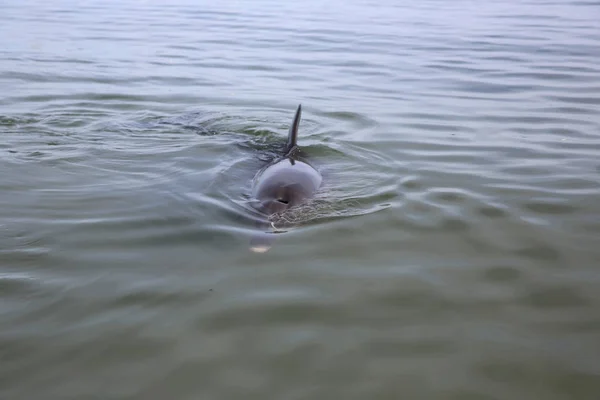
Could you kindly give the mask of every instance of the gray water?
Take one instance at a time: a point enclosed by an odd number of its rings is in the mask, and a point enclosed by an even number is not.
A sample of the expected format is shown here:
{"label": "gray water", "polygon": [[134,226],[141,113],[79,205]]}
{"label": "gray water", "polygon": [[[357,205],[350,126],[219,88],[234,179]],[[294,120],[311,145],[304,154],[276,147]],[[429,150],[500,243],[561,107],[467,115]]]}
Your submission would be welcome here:
{"label": "gray water", "polygon": [[[0,396],[1,400],[139,399],[599,399],[600,391],[600,6],[597,1],[503,0],[496,2],[452,1],[204,1],[9,1],[0,2]],[[304,109],[299,142],[323,175],[324,185],[312,203],[285,216],[292,225],[267,254],[252,254],[247,247],[254,230],[247,205],[252,177],[282,145],[295,109],[301,102]]]}

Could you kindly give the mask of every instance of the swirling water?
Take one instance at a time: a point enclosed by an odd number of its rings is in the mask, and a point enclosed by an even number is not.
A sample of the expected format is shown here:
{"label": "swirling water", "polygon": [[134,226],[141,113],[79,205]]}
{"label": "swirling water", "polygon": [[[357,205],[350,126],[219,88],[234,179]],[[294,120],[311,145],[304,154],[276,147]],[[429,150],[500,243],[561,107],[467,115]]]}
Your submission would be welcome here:
{"label": "swirling water", "polygon": [[[496,2],[444,1],[256,2],[46,1],[1,2],[0,44],[0,399],[400,399],[597,399],[600,394],[600,28],[600,4],[594,1],[504,0]],[[251,255],[246,247],[253,228],[245,205],[253,174],[281,144],[298,102],[304,105],[300,142],[325,176],[325,186],[313,204],[291,216],[298,226],[281,236],[270,253]]]}

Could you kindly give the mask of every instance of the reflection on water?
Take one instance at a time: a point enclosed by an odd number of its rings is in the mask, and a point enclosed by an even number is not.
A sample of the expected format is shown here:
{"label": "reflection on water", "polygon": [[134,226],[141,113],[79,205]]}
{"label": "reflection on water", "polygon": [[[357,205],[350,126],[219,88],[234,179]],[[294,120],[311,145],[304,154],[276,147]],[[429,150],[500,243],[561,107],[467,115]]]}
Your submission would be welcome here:
{"label": "reflection on water", "polygon": [[[63,0],[55,2],[7,2],[0,25],[0,178],[0,399],[26,399],[303,398],[596,399],[600,389],[598,296],[600,149],[600,76],[596,3],[583,1],[506,0],[486,5],[461,1],[316,3],[262,1],[241,3],[78,2]],[[324,185],[314,201],[281,217],[292,226],[266,255],[249,254],[247,244],[254,228],[247,204],[252,176],[281,149],[296,104],[304,105],[299,142],[324,176]]]}

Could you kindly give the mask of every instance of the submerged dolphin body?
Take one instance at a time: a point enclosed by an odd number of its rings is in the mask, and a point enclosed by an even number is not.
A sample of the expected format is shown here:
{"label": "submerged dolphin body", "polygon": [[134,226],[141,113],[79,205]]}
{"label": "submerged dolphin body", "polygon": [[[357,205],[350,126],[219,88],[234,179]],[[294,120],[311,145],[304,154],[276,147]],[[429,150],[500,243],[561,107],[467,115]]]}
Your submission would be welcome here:
{"label": "submerged dolphin body", "polygon": [[[301,105],[299,105],[292,124],[289,130],[288,138],[283,156],[277,159],[258,172],[254,180],[252,196],[258,203],[258,211],[268,217],[274,214],[282,212],[292,207],[300,205],[312,198],[321,185],[322,178],[319,172],[309,164],[298,159],[299,149],[297,145],[298,129],[301,117]],[[272,233],[262,232],[251,239],[251,250],[260,253],[268,251],[274,238]],[[266,220],[260,223],[261,228],[271,226]]]}

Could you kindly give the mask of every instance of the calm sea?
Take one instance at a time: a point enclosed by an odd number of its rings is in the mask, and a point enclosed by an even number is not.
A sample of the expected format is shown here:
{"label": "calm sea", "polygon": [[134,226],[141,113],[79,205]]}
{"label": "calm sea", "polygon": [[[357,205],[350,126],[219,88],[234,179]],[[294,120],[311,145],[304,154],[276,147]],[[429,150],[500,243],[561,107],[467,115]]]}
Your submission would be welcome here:
{"label": "calm sea", "polygon": [[[1,400],[421,399],[596,400],[600,398],[600,7],[599,1],[503,0],[492,2],[426,0],[274,1],[27,1],[5,0],[0,2],[0,392]],[[285,216],[292,225],[267,254],[251,254],[247,247],[254,228],[246,210],[251,181],[257,170],[277,152],[299,103],[304,107],[299,142],[323,175],[325,184],[312,203]]]}

